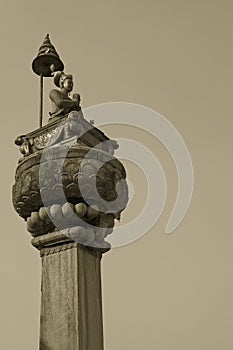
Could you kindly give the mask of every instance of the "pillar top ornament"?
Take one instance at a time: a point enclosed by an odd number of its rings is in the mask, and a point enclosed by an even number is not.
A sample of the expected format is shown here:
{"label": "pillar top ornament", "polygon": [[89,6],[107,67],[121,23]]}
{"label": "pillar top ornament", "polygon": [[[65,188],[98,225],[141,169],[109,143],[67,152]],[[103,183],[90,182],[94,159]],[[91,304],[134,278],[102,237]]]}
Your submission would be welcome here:
{"label": "pillar top ornament", "polygon": [[71,98],[70,94],[73,89],[73,79],[71,74],[67,74],[63,71],[64,65],[60,59],[55,48],[47,35],[32,65],[34,72],[41,76],[52,77],[56,88],[50,91],[49,97],[52,104],[49,123],[16,138],[15,142],[22,154],[16,172],[12,195],[13,204],[16,211],[27,223],[27,229],[33,237],[32,244],[39,249],[49,246],[54,246],[74,242],[104,252],[111,248],[106,237],[111,234],[116,220],[120,220],[121,214],[128,202],[128,189],[126,181],[126,173],[122,163],[113,155],[118,146],[116,140],[111,140],[100,130],[93,125],[93,121],[86,120],[80,105],[80,94],[74,94]]}

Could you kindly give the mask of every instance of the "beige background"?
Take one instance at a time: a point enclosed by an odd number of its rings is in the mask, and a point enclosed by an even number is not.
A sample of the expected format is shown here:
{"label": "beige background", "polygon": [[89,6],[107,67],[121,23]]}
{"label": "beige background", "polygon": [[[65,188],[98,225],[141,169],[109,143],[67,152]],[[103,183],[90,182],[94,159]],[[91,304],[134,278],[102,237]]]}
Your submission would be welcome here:
{"label": "beige background", "polygon": [[[31,61],[35,56],[45,34],[49,32],[53,42],[65,63],[67,73],[72,73],[75,78],[75,88],[81,92],[83,107],[110,101],[127,101],[147,106],[158,111],[172,123],[182,135],[190,151],[195,173],[195,185],[192,202],[187,215],[181,224],[171,236],[166,236],[165,227],[173,205],[177,189],[177,178],[173,163],[166,151],[159,142],[134,129],[122,130],[104,130],[111,136],[126,135],[130,138],[135,138],[152,149],[162,163],[168,182],[168,197],[165,209],[157,225],[141,239],[131,245],[115,249],[103,258],[103,282],[105,349],[110,350],[197,350],[231,350],[233,346],[233,291],[232,180],[233,176],[232,153],[233,29],[233,3],[229,0],[176,1],[172,0],[135,0],[65,1],[46,0],[36,1],[23,0],[14,2],[4,1],[1,5],[1,133],[2,168],[1,173],[1,303],[1,348],[5,350],[30,350],[38,348],[40,281],[40,260],[38,252],[30,246],[30,237],[23,222],[13,210],[11,203],[11,187],[14,181],[14,173],[19,155],[17,148],[13,143],[16,136],[38,127],[38,77],[31,72]],[[140,173],[142,184],[135,178],[133,165],[128,166],[129,177],[136,187],[135,201],[125,215],[125,219],[137,214],[143,198],[145,183]],[[52,83],[46,80],[46,89],[51,89]],[[50,107],[46,101],[45,111]]]}

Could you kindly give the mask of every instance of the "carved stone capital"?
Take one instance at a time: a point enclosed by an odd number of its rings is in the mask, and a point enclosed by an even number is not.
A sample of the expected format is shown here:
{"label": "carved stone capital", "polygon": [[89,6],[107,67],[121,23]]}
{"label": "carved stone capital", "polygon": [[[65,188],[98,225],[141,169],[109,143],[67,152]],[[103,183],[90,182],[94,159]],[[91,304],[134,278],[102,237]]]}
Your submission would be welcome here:
{"label": "carved stone capital", "polygon": [[[64,246],[65,246],[65,250],[68,249],[82,247],[82,244],[81,244],[76,241],[71,240],[71,239],[64,235],[59,231],[55,231],[50,233],[43,235],[38,236],[33,238],[31,242],[34,247],[40,251],[41,258],[42,256],[56,253],[62,251]],[[87,247],[93,255],[94,254],[98,254],[96,255],[102,254],[110,250],[110,246],[104,248],[92,247]]]}
{"label": "carved stone capital", "polygon": [[[16,171],[15,182],[12,195],[14,207],[18,214],[27,221],[27,228],[33,237],[54,233],[53,239],[57,237],[55,231],[61,231],[68,239],[77,240],[82,244],[105,249],[109,248],[105,240],[106,236],[111,233],[114,226],[114,220],[120,218],[120,214],[127,205],[128,193],[125,170],[121,162],[112,155],[115,143],[107,138],[102,132],[88,123],[79,112],[71,113],[67,118],[59,122],[54,122],[25,136],[24,140],[26,149],[24,158],[20,161]],[[81,135],[79,131],[85,126],[87,131]],[[26,139],[30,143],[26,146]]]}

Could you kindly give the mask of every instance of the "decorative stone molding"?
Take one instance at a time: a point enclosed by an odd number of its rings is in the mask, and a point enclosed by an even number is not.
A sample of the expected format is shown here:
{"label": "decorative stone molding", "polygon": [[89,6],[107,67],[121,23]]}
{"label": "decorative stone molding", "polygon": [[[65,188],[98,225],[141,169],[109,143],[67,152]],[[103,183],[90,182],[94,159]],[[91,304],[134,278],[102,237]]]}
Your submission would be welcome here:
{"label": "decorative stone molding", "polygon": [[[40,250],[40,253],[41,257],[45,255],[53,254],[64,250],[74,248],[78,248],[82,247],[82,245],[76,241],[75,242],[71,239],[64,235],[59,231],[56,231],[43,235],[38,236],[33,238],[31,242],[33,246],[39,250]],[[96,254],[97,254],[99,258],[99,253],[104,253],[110,250],[110,246],[104,248],[102,247],[88,247],[85,249],[89,249],[90,253],[95,255]]]}
{"label": "decorative stone molding", "polygon": [[90,147],[94,147],[99,144],[105,141],[108,141],[108,144],[104,143],[103,150],[112,154],[114,153],[114,150],[118,148],[116,141],[112,140],[105,136],[102,131],[94,127],[93,122],[89,122],[85,119],[83,115],[82,110],[79,111],[74,111],[65,116],[53,121],[48,124],[25,135],[21,135],[15,140],[15,144],[19,146],[20,152],[25,156],[27,156],[43,149],[50,146],[55,145],[71,139],[73,136],[80,145],[84,145]]}
{"label": "decorative stone molding", "polygon": [[[27,220],[27,228],[33,237],[48,234],[57,230],[57,226],[68,237],[72,240],[77,240],[82,244],[98,248],[109,249],[108,245],[105,241],[106,236],[112,232],[115,219],[119,219],[121,211],[126,207],[128,199],[128,192],[125,169],[120,161],[113,157],[114,150],[117,146],[116,142],[108,139],[102,132],[86,121],[81,112],[72,112],[67,116],[58,121],[57,120],[18,139],[17,143],[24,156],[20,161],[16,171],[15,181],[12,194],[14,208],[23,219]],[[77,225],[77,217],[82,220]]]}

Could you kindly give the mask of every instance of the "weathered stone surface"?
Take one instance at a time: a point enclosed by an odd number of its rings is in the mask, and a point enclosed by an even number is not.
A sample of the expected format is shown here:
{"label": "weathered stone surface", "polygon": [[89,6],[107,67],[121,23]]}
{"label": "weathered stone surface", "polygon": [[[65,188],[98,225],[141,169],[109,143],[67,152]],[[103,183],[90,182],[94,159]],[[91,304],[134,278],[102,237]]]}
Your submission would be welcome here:
{"label": "weathered stone surface", "polygon": [[[59,202],[59,186],[63,188],[67,200],[78,202],[82,196],[80,193],[80,182],[85,188],[85,192],[90,192],[88,198],[92,201],[93,187],[95,184],[101,197],[108,201],[114,200],[117,196],[116,190],[116,186],[119,181],[125,179],[125,171],[122,165],[119,161],[101,150],[92,150],[88,159],[84,159],[90,149],[87,147],[76,145],[69,149],[62,146],[56,146],[53,150],[43,151],[43,160],[41,151],[39,151],[29,157],[26,157],[18,166],[16,173],[16,177],[15,184],[13,188],[13,204],[19,215],[26,219],[32,211],[38,211],[42,204],[41,191],[46,192],[47,205],[51,205]],[[121,197],[121,206],[125,207],[128,199],[127,186],[124,180],[118,190]],[[63,154],[67,152],[65,159]],[[117,207],[115,211],[120,211]]]}
{"label": "weathered stone surface", "polygon": [[41,315],[40,344],[40,350],[103,350],[102,310],[101,299],[101,283],[100,268],[101,252],[97,250],[91,250],[76,243],[67,243],[59,246],[42,248],[41,252],[43,269],[42,274]]}
{"label": "weathered stone surface", "polygon": [[[80,111],[71,113],[60,121],[56,121],[24,136],[20,139],[23,143],[24,156],[20,161],[16,171],[15,182],[13,189],[13,204],[16,210],[27,222],[27,228],[33,237],[55,231],[57,228],[61,230],[71,228],[69,232],[65,232],[69,237],[80,238],[79,242],[93,246],[100,246],[105,237],[113,231],[109,230],[114,226],[114,218],[119,219],[121,211],[125,208],[128,200],[128,193],[125,170],[121,162],[112,155],[117,146],[115,142],[107,138],[102,132],[86,121]],[[82,233],[82,229],[75,219],[77,214],[84,224],[88,223],[97,227],[104,228],[106,232],[85,229],[89,236]],[[81,208],[85,211],[82,216],[77,208]],[[106,226],[106,212],[109,213],[108,223]],[[103,242],[102,246],[107,245]]]}

